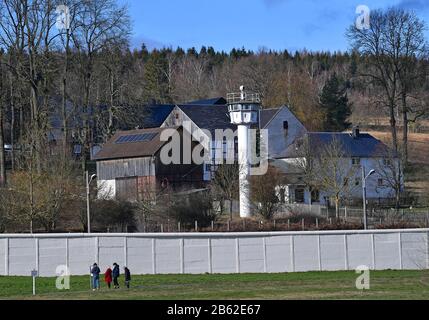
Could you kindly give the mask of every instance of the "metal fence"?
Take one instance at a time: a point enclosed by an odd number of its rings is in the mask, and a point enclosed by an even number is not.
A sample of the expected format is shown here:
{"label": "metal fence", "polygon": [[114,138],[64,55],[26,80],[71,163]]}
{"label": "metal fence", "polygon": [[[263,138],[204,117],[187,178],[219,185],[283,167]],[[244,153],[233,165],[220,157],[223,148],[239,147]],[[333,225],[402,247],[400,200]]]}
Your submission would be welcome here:
{"label": "metal fence", "polygon": [[[336,208],[329,208],[325,206],[315,205],[286,205],[283,209],[276,217],[286,219],[292,217],[299,217],[312,216],[320,221],[327,221],[331,224],[336,222],[347,223],[354,223],[356,224],[363,223],[363,209],[354,207],[341,207],[337,215]],[[429,227],[429,208],[418,208],[396,209],[392,208],[388,209],[375,207],[367,209],[367,214],[368,226],[372,228],[399,225],[409,225],[412,227]]]}

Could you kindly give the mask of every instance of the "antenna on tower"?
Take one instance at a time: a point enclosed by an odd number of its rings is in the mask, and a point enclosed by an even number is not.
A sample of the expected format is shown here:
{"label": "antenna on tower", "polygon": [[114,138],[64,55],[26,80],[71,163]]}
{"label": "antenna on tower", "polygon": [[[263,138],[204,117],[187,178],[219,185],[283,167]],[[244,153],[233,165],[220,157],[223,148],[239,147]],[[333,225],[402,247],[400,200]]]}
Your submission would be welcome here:
{"label": "antenna on tower", "polygon": [[245,89],[244,85],[241,85],[240,88],[240,92],[241,100],[245,100]]}

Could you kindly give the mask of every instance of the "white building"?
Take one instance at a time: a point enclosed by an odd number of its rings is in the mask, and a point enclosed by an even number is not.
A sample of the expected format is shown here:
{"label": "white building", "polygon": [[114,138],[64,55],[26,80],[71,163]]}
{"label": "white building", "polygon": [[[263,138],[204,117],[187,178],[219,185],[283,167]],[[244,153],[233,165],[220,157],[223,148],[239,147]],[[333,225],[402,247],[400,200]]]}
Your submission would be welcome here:
{"label": "white building", "polygon": [[[389,148],[371,135],[357,131],[353,133],[341,133],[309,132],[286,105],[279,108],[259,110],[259,123],[251,128],[264,129],[268,130],[268,155],[271,163],[281,169],[288,181],[287,185],[279,186],[281,200],[287,203],[318,203],[324,205],[328,204],[330,195],[326,190],[310,190],[303,178],[301,170],[297,164],[305,160],[305,156],[297,152],[298,146],[304,138],[309,138],[311,142],[311,150],[316,155],[324,151],[320,148],[327,145],[334,139],[339,140],[344,147],[344,166],[359,169],[363,166],[367,172],[372,169],[379,169],[377,173],[367,179],[367,200],[382,202],[387,199],[394,198],[395,192],[391,185],[391,178],[387,177],[388,167],[398,167],[399,161],[397,157],[392,157]],[[202,180],[208,183],[212,178],[213,173],[216,169],[215,154],[225,154],[231,150],[238,151],[236,139],[228,140],[216,136],[216,129],[227,130],[236,133],[236,126],[231,122],[226,101],[223,97],[174,105],[157,105],[149,106],[145,109],[146,115],[142,128],[158,128],[181,127],[192,134],[197,130],[203,129],[210,133],[208,146],[210,157],[202,167]],[[361,175],[360,170],[356,170],[355,176],[348,180],[351,198],[358,199],[362,197]],[[97,160],[97,168],[101,167],[102,162]]]}
{"label": "white building", "polygon": [[[340,150],[339,157],[336,163],[338,167],[335,173],[337,175],[336,179],[343,179],[337,184],[343,183],[342,198],[350,201],[362,199],[362,167],[367,174],[371,170],[377,171],[366,180],[366,193],[368,201],[381,203],[389,199],[395,199],[395,190],[393,186],[399,166],[399,158],[392,155],[392,151],[381,141],[366,133],[362,133],[356,128],[350,133],[320,132],[309,132],[289,146],[285,152],[285,156],[274,160],[274,165],[287,175],[288,183],[280,188],[280,195],[282,202],[289,203],[332,205],[332,192],[318,188],[310,188],[304,172],[304,167],[312,158],[323,157],[323,153],[330,145],[337,144]],[[315,169],[315,176],[326,174]],[[402,185],[403,181],[400,178],[396,180]],[[306,144],[305,149],[302,144]]]}

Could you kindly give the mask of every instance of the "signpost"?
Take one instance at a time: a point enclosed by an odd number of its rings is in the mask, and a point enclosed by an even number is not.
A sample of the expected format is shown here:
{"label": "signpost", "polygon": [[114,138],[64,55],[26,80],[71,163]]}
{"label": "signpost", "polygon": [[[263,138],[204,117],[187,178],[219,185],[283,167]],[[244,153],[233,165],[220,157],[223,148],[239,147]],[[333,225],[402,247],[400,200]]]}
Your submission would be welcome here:
{"label": "signpost", "polygon": [[35,280],[38,275],[38,271],[35,269],[34,268],[31,272],[32,279],[33,285],[33,295],[37,294],[36,293],[36,282]]}

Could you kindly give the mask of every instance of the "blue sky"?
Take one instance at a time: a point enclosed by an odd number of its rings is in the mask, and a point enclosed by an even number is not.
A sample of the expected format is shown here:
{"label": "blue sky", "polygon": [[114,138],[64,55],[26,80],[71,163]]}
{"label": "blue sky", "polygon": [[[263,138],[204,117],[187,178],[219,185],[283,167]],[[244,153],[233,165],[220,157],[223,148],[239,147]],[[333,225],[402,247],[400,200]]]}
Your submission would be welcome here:
{"label": "blue sky", "polygon": [[333,51],[338,50],[347,50],[348,45],[344,35],[347,27],[356,20],[358,16],[355,12],[358,5],[366,5],[371,9],[385,8],[391,6],[398,6],[415,10],[421,19],[426,20],[429,26],[429,0],[270,0],[118,0],[128,5],[133,23],[133,31],[131,43],[132,47],[140,47],[143,41],[150,48],[167,46],[187,48],[191,47],[212,46],[218,50],[230,51],[234,47],[243,47],[256,51],[262,47],[277,50],[287,49],[292,51],[300,49]]}

